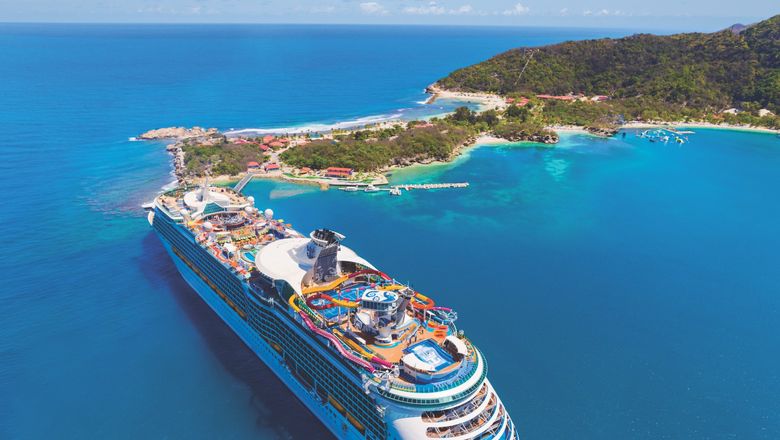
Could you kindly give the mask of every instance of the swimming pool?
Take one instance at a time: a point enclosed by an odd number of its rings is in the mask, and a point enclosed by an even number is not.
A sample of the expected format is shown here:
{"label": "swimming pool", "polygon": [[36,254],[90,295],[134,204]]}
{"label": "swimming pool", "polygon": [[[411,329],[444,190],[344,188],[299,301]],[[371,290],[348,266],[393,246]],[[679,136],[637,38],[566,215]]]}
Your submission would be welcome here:
{"label": "swimming pool", "polygon": [[434,341],[430,339],[426,339],[416,344],[411,346],[404,350],[405,355],[411,353],[421,361],[431,365],[437,372],[451,365],[455,362],[451,355]]}

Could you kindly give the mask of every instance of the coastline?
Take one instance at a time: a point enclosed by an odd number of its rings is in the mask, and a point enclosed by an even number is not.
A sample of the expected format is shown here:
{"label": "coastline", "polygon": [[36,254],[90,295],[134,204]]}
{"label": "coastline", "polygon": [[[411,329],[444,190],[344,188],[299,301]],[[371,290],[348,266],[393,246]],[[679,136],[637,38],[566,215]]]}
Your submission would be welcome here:
{"label": "coastline", "polygon": [[[380,169],[376,172],[381,178],[371,184],[378,185],[385,185],[389,183],[388,175],[397,170],[419,167],[438,166],[451,164],[470,150],[482,146],[494,146],[517,145],[540,146],[548,148],[554,148],[554,144],[543,144],[531,141],[512,141],[484,133],[454,150],[450,158],[446,160],[435,160],[399,165],[391,165]],[[619,129],[654,129],[670,127],[678,127],[726,130],[771,134],[780,134],[780,130],[762,127],[728,124],[717,124],[702,122],[641,122],[633,121],[622,125]],[[254,177],[298,184],[318,186],[323,189],[327,189],[332,186],[366,185],[361,182],[348,183],[344,182],[335,183],[332,179],[304,178],[297,178],[288,176],[294,171],[289,169],[279,173],[266,174],[255,173]],[[183,167],[183,152],[175,148],[175,143],[167,145],[172,158],[173,167],[172,174],[179,183],[185,182],[184,177],[179,175],[179,167]],[[582,126],[568,125],[554,125],[545,127],[556,132],[560,132],[598,137]],[[221,175],[210,177],[211,181],[218,184],[229,184],[237,182],[246,176],[248,172],[242,172],[235,176]],[[377,126],[384,128],[398,124],[403,121],[385,121]],[[204,178],[190,179],[190,183],[196,183],[203,182]],[[464,95],[453,92],[450,96],[457,96],[457,99],[462,99]]]}
{"label": "coastline", "polygon": [[717,124],[706,122],[641,122],[633,121],[625,124],[620,127],[622,129],[650,129],[652,128],[679,127],[728,130],[751,132],[761,133],[780,134],[780,129],[776,129],[765,127],[758,127],[750,125],[743,125],[723,123],[724,124]]}
{"label": "coastline", "polygon": [[455,91],[441,88],[435,83],[428,86],[424,91],[432,96],[425,100],[424,105],[428,105],[432,104],[438,99],[449,99],[471,103],[477,103],[479,111],[496,110],[506,107],[506,102],[504,98],[498,95],[487,93],[476,93]]}
{"label": "coastline", "polygon": [[[134,139],[168,141],[167,148],[172,157],[173,168],[172,173],[179,184],[203,182],[204,178],[186,178],[182,171],[184,167],[184,153],[180,147],[181,140],[192,138],[207,138],[215,136],[225,139],[239,136],[243,134],[281,133],[296,140],[291,146],[297,144],[311,132],[312,125],[271,129],[232,129],[222,133],[214,129],[173,127],[152,130]],[[400,169],[448,164],[453,162],[465,152],[477,146],[495,146],[519,144],[534,146],[554,147],[554,143],[549,144],[523,140],[508,140],[486,132],[480,134],[454,149],[449,158],[442,160],[423,160],[400,164],[389,165],[369,174],[373,179],[369,184],[378,185],[385,185],[389,183],[387,177],[389,173]],[[497,94],[464,92],[441,88],[436,82],[425,88],[425,93],[430,95],[422,105],[430,105],[439,99],[447,99],[470,104],[477,104],[480,112],[505,109],[507,105],[505,98]],[[712,129],[774,134],[780,134],[780,129],[726,123],[718,124],[707,122],[661,121],[631,121],[619,126],[617,130],[636,129],[684,128]],[[340,121],[328,126],[324,125],[317,127],[322,131],[315,131],[325,138],[332,138],[336,132],[350,132],[356,130],[380,130],[399,126],[409,122],[401,118],[393,117],[384,120],[370,117],[347,121]],[[254,177],[311,185],[318,185],[324,190],[331,186],[366,185],[369,181],[336,181],[332,178],[318,177],[295,177],[297,169],[279,162],[282,166],[281,172],[263,173],[255,172]],[[585,126],[569,125],[551,125],[544,127],[556,133],[568,133],[599,137],[612,137],[591,132]],[[242,172],[234,176],[222,175],[211,177],[211,181],[221,184],[236,182],[245,177],[249,172]],[[363,126],[353,126],[358,121],[369,123]],[[440,117],[451,113],[445,112]]]}

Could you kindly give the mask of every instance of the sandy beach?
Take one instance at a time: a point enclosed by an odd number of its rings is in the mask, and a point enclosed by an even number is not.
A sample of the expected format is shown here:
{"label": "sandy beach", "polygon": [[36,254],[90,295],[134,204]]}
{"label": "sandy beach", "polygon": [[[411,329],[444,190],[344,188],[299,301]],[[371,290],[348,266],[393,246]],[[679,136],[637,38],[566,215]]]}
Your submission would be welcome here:
{"label": "sandy beach", "polygon": [[479,111],[483,111],[497,109],[501,109],[506,106],[506,102],[504,98],[498,95],[485,93],[476,93],[453,91],[439,88],[437,85],[433,84],[425,90],[432,95],[426,100],[426,104],[432,104],[438,99],[450,99],[467,102],[473,102],[477,103],[479,107]]}

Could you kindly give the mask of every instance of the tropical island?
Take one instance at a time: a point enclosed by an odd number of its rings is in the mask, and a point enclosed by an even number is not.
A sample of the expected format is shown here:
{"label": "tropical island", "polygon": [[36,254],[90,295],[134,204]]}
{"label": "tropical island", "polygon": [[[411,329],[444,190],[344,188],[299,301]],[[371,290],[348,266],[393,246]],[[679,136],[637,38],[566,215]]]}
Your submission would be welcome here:
{"label": "tropical island", "polygon": [[440,97],[482,102],[478,112],[461,106],[452,113],[422,121],[391,121],[350,130],[259,136],[228,136],[213,129],[175,127],[144,132],[140,139],[176,139],[168,148],[174,156],[175,171],[179,181],[190,182],[208,175],[228,178],[246,173],[317,183],[386,184],[384,173],[396,167],[452,160],[466,147],[487,141],[530,142],[539,147],[558,143],[557,131],[563,128],[583,130],[598,136],[613,136],[621,127],[666,126],[673,124],[780,129],[780,42],[780,15],[749,26],[736,26],[714,33],[690,33],[665,36],[642,34],[621,38],[577,41],[532,48],[518,48],[454,72],[428,87],[429,103]]}
{"label": "tropical island", "polygon": [[700,122],[736,124],[780,128],[780,119],[774,115],[780,112],[780,14],[764,21],[748,26],[735,26],[715,33],[688,33],[665,36],[639,34],[623,38],[574,41],[540,47],[514,49],[477,64],[456,71],[435,83],[439,87],[454,91],[493,93],[521,100],[536,96],[544,101],[544,121],[552,124],[591,125],[617,124],[623,121],[670,122]]}

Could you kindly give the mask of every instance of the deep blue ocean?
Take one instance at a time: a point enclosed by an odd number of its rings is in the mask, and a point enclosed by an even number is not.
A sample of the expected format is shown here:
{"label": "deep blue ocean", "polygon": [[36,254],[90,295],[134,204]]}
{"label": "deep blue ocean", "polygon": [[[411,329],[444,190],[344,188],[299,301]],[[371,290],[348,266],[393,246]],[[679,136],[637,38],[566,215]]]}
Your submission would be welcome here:
{"label": "deep blue ocean", "polygon": [[[0,25],[0,183],[2,187],[0,283],[0,439],[76,438],[271,439],[327,437],[325,430],[182,281],[139,208],[171,180],[169,158],[161,143],[127,141],[144,130],[171,125],[215,126],[221,129],[300,126],[419,111],[423,87],[451,71],[516,46],[628,34],[632,31],[536,28],[293,26]],[[404,193],[403,197],[345,193],[264,181],[250,183],[246,190],[302,231],[325,225],[347,235],[346,243],[377,266],[460,311],[459,324],[487,356],[490,376],[524,439],[780,439],[780,204],[780,140],[775,135],[700,129],[685,146],[652,144],[633,135],[608,141],[569,133],[556,148],[513,146],[473,148],[452,164],[397,171],[391,178],[397,182],[470,181],[470,189]]]}

